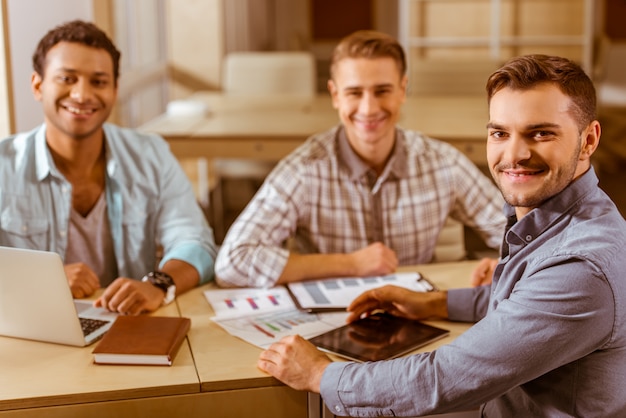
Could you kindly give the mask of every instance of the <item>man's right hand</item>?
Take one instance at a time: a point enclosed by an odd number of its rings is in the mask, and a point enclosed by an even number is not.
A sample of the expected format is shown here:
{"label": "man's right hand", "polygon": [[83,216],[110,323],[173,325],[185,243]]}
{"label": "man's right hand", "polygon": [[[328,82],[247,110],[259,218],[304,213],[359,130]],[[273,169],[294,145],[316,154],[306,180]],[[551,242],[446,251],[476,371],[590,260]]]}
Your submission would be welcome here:
{"label": "man's right hand", "polygon": [[402,287],[391,285],[382,286],[365,292],[355,298],[347,308],[349,315],[346,322],[351,322],[363,316],[370,315],[376,311],[382,310],[392,315],[406,318],[414,320],[420,320],[433,317],[446,318],[448,314],[447,307],[447,292],[443,291],[423,292],[417,292]]}
{"label": "man's right hand", "polygon": [[377,242],[369,245],[362,249],[349,254],[355,269],[355,276],[363,277],[370,276],[386,275],[395,272],[398,266],[398,260],[395,251],[381,243]]}
{"label": "man's right hand", "polygon": [[97,276],[88,266],[83,263],[74,263],[72,264],[68,264],[64,266],[65,271],[73,297],[76,298],[82,298],[91,296],[100,286],[99,278]]}

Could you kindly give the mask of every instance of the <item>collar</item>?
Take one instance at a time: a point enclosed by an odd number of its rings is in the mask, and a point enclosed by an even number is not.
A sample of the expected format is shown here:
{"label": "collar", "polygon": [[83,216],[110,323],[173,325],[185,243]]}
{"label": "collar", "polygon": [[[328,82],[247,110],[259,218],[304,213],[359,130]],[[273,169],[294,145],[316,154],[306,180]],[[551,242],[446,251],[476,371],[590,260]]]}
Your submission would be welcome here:
{"label": "collar", "polygon": [[[598,183],[598,179],[594,169],[591,166],[590,169],[577,179],[572,182],[564,189],[559,193],[545,201],[538,207],[532,210],[514,225],[510,229],[506,236],[506,242],[512,245],[518,245],[531,242],[539,236],[562,217],[566,213],[570,212],[573,207],[577,205],[590,193],[597,188]],[[507,203],[504,208],[504,212],[507,217],[511,216],[515,216],[515,209]]]}
{"label": "collar", "polygon": [[[337,129],[336,140],[338,147],[338,153],[340,161],[349,169],[351,180],[358,180],[366,176],[372,169],[356,153],[350,144],[344,128]],[[397,178],[408,177],[408,168],[406,142],[403,130],[396,129],[394,145],[387,163],[380,177],[384,179],[393,175]]]}
{"label": "collar", "polygon": [[[46,126],[44,122],[37,130],[35,134],[35,163],[37,180],[40,181],[44,180],[48,175],[59,178],[64,178],[64,177],[55,165],[46,141]],[[108,124],[103,125],[106,166],[106,170],[109,177],[113,177],[116,169],[116,163],[111,151],[108,139],[110,134],[109,132]]]}

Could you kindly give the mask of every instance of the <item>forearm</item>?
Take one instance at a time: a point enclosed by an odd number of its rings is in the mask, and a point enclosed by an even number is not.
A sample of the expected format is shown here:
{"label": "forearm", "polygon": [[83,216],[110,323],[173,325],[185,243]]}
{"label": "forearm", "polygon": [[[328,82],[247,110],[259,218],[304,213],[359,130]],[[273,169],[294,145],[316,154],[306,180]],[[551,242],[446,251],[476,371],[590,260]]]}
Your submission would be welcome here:
{"label": "forearm", "polygon": [[333,277],[348,277],[357,275],[357,269],[350,254],[304,254],[290,253],[286,265],[279,278],[277,283],[283,283],[315,279],[319,279]]}
{"label": "forearm", "polygon": [[179,295],[197,286],[200,281],[200,277],[198,271],[190,264],[180,260],[172,259],[165,263],[160,270],[171,276],[176,285],[176,294]]}

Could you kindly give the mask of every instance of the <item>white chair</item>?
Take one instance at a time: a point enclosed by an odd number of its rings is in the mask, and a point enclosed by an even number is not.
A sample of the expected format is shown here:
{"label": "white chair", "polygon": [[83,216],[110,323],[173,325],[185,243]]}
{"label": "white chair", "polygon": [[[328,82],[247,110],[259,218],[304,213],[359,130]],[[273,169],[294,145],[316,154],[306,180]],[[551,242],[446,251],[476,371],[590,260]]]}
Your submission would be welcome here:
{"label": "white chair", "polygon": [[225,57],[223,69],[223,80],[222,87],[224,92],[229,95],[250,96],[270,96],[283,95],[313,97],[316,92],[316,74],[315,59],[312,53],[300,51],[294,51],[284,52],[273,51],[269,52],[232,52]]}
{"label": "white chair", "polygon": [[[222,88],[224,95],[241,97],[268,98],[268,102],[276,103],[276,97],[305,99],[313,99],[316,93],[316,67],[314,55],[308,52],[294,51],[284,52],[272,51],[270,52],[234,52],[227,55],[223,61]],[[228,203],[234,199],[241,200],[241,196],[232,196],[233,192],[248,193],[247,199],[251,198],[250,193],[254,192],[273,168],[276,162],[221,158],[213,161],[214,172],[218,187],[211,203],[213,216],[216,242],[220,244],[232,220],[232,216],[228,216]],[[233,190],[226,183],[233,180],[244,180],[247,187]],[[233,209],[237,212],[242,208],[238,207]]]}

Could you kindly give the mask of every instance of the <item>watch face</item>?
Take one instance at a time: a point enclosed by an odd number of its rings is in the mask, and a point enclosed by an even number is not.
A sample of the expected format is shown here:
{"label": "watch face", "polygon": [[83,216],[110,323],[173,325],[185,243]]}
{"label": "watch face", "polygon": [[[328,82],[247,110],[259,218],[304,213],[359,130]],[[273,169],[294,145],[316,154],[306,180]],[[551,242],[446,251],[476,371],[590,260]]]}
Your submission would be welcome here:
{"label": "watch face", "polygon": [[157,272],[150,272],[144,277],[143,281],[148,281],[155,286],[159,288],[165,292],[165,297],[163,301],[164,305],[169,303],[173,301],[176,295],[176,288],[175,283],[171,277],[167,274],[163,272],[155,271]]}

